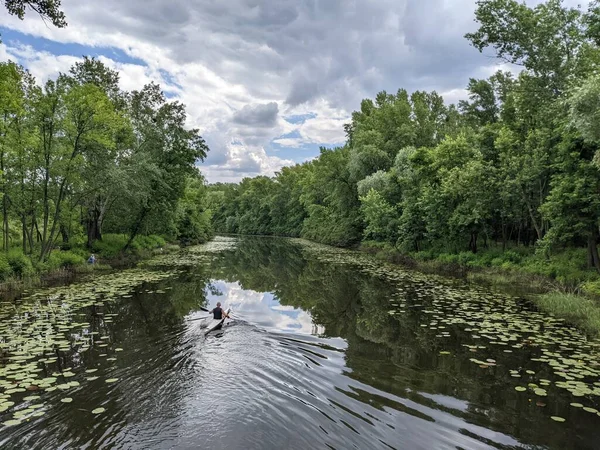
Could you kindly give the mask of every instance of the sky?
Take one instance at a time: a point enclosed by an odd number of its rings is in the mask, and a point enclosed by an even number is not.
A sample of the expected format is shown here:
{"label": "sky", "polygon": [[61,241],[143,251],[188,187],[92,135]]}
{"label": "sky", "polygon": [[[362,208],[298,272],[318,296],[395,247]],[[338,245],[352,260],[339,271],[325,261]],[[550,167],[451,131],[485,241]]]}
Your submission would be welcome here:
{"label": "sky", "polygon": [[486,78],[503,66],[489,53],[482,54],[470,45],[463,35],[478,28],[474,20],[475,0],[102,0],[62,0],[62,6],[68,22],[67,28],[59,29],[45,23],[31,10],[21,22],[0,6],[0,61],[13,60],[28,68],[40,83],[66,71],[84,55],[97,57],[110,67],[119,71],[121,87],[126,90],[140,89],[151,81],[159,82],[169,99],[184,102],[188,113],[188,126],[199,129],[210,149],[207,159],[199,165],[209,182],[233,182],[259,175],[271,176],[283,167],[315,158],[321,146],[329,148],[344,144],[344,126],[364,98],[372,98],[383,89],[394,94],[398,89],[437,91],[451,104],[466,97],[465,87],[470,78]]}

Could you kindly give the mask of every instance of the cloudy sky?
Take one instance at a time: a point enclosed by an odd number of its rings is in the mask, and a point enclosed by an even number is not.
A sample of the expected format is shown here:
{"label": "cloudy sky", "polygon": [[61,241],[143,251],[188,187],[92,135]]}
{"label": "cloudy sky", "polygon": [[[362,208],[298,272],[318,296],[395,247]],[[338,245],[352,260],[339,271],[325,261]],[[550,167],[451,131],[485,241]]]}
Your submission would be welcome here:
{"label": "cloudy sky", "polygon": [[25,65],[41,82],[66,70],[83,55],[96,56],[120,72],[122,89],[138,89],[151,80],[159,82],[168,96],[186,103],[190,125],[200,129],[211,150],[201,169],[210,181],[237,181],[246,176],[271,175],[283,166],[305,161],[318,155],[320,146],[332,147],[344,142],[343,125],[364,98],[373,97],[381,90],[395,92],[398,88],[436,90],[450,103],[465,97],[464,87],[470,77],[487,77],[497,69],[497,60],[472,48],[463,36],[477,27],[474,21],[475,0],[63,0],[62,4],[69,26],[61,30],[46,24],[31,11],[23,22],[9,15],[0,6],[0,60],[13,60]]}

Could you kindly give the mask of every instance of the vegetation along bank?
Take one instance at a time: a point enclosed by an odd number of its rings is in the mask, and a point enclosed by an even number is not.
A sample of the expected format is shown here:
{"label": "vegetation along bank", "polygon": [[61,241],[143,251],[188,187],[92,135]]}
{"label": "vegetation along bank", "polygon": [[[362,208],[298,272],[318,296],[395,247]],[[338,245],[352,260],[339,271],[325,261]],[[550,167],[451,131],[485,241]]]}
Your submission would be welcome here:
{"label": "vegetation along bank", "polygon": [[454,266],[512,281],[516,273],[521,280],[536,280],[548,294],[536,297],[539,306],[575,323],[593,334],[600,331],[600,310],[594,296],[600,294],[600,258],[598,254],[600,199],[599,143],[600,77],[596,72],[600,61],[600,7],[594,1],[587,12],[569,8],[554,0],[532,7],[511,0],[479,1],[476,14],[479,29],[465,38],[480,51],[495,52],[498,59],[521,68],[519,73],[499,71],[486,79],[471,79],[467,85],[468,99],[449,106],[437,92],[380,92],[374,100],[365,99],[346,126],[346,144],[335,149],[322,148],[319,158],[283,169],[274,177],[248,178],[237,184],[222,183],[210,186],[208,195],[215,230],[229,233],[298,236],[335,246],[373,248],[388,255],[403,255],[422,264]]}
{"label": "vegetation along bank", "polygon": [[[68,73],[49,80],[42,86],[22,67],[11,62],[0,63],[0,207],[1,224],[0,281],[5,289],[16,280],[40,281],[38,277],[67,269],[88,270],[126,259],[143,257],[154,252],[169,250],[170,246],[200,243],[212,237],[210,214],[207,208],[205,181],[195,165],[206,156],[208,148],[196,129],[185,128],[186,114],[184,105],[167,99],[157,84],[148,84],[137,91],[125,92],[119,88],[119,74],[96,59],[86,58],[73,66]],[[92,253],[99,264],[86,264]]]}

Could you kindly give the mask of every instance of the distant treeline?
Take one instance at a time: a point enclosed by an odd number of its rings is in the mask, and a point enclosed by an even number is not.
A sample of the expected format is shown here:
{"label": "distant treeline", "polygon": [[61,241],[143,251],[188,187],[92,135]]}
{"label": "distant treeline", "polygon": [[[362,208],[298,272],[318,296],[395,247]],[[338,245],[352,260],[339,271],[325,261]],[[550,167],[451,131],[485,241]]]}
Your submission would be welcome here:
{"label": "distant treeline", "polygon": [[579,263],[600,269],[598,250],[600,207],[600,176],[598,153],[600,138],[600,6],[594,1],[587,12],[565,7],[557,0],[552,0],[532,8],[513,0],[482,0],[477,3],[476,17],[480,29],[465,36],[478,50],[492,49],[501,60],[522,66],[518,77],[501,71],[486,79],[471,79],[467,86],[468,100],[447,107],[438,93],[416,92],[411,94],[401,89],[395,94],[380,92],[374,100],[364,100],[346,128],[347,142],[342,148],[322,149],[318,159],[281,170],[274,178],[256,177],[237,184],[215,184],[210,187],[210,200],[215,230],[232,233],[298,236],[337,246],[351,246],[367,240],[388,244],[403,252],[476,253],[482,249],[527,246],[546,256],[565,246],[587,248],[587,258]]}

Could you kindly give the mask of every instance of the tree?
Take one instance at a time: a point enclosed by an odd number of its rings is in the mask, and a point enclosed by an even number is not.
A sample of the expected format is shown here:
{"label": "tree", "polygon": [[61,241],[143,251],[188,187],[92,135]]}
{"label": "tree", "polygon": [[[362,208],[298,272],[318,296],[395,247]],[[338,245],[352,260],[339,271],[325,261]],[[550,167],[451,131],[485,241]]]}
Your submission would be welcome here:
{"label": "tree", "polygon": [[128,230],[129,238],[124,248],[128,249],[136,235],[143,229],[172,234],[176,232],[175,220],[176,216],[177,200],[184,192],[187,177],[196,174],[195,164],[205,158],[208,148],[197,129],[188,130],[185,126],[186,119],[185,106],[178,102],[168,102],[159,86],[153,83],[145,86],[142,90],[132,92],[128,101],[128,111],[134,131],[135,139],[127,161],[122,164],[129,165],[128,178],[128,195],[120,200],[120,207],[128,219],[122,225]]}
{"label": "tree", "polygon": [[41,16],[43,20],[48,20],[55,26],[61,28],[68,26],[66,20],[64,13],[60,10],[61,2],[60,0],[4,0],[4,2],[9,14],[16,16],[23,21],[27,8],[32,10]]}

